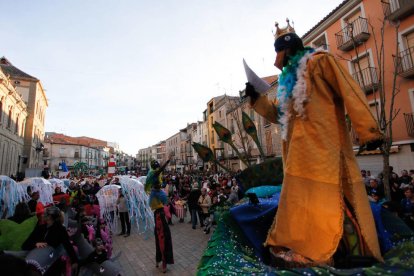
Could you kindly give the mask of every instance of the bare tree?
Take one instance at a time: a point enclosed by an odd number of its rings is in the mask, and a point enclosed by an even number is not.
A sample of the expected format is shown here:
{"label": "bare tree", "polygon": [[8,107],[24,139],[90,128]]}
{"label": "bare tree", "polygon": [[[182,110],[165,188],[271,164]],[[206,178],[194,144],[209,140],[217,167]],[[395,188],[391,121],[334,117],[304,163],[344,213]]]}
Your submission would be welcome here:
{"label": "bare tree", "polygon": [[[241,148],[242,148],[244,153],[245,153],[246,159],[249,166],[251,165],[251,163],[250,159],[252,158],[251,154],[252,146],[252,141],[244,130],[241,120],[241,112],[243,108],[244,103],[238,103],[234,101],[232,101],[226,96],[226,100],[228,103],[230,107],[230,115],[233,120],[234,120],[236,127],[234,130],[234,134],[239,138],[234,140],[236,147]],[[233,129],[233,126],[230,128]]]}
{"label": "bare tree", "polygon": [[[395,99],[399,92],[399,84],[397,71],[399,64],[397,56],[399,44],[398,37],[399,22],[395,22],[389,21],[385,16],[377,19],[382,23],[378,33],[372,24],[368,21],[374,43],[374,57],[378,66],[377,74],[378,78],[378,87],[373,86],[370,88],[374,98],[375,110],[379,128],[384,133],[384,142],[380,149],[383,157],[383,179],[385,195],[388,201],[391,197],[389,181],[390,176],[389,159],[391,151],[391,147],[393,142],[393,122],[401,110],[395,106]],[[363,76],[363,70],[360,63],[361,57],[360,49],[361,43],[356,40],[354,34],[354,22],[347,22],[347,33],[352,40],[355,57],[351,54],[349,59],[339,55],[340,58],[353,62],[358,69],[355,76],[363,88],[369,86],[368,82],[375,78],[373,71],[368,70],[368,76]],[[393,49],[388,48],[385,42],[385,28],[390,24],[394,29],[396,47]],[[386,83],[385,75],[387,71],[385,67],[385,62],[386,58],[394,58],[395,62],[393,63],[392,82],[391,84]],[[366,51],[368,50],[365,42],[362,44]],[[369,68],[372,66],[368,63]]]}

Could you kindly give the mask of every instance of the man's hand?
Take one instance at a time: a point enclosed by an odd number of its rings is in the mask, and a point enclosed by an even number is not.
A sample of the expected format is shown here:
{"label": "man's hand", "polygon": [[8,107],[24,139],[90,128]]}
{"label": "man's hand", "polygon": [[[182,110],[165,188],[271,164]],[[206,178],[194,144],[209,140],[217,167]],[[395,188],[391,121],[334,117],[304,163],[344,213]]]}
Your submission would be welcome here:
{"label": "man's hand", "polygon": [[245,93],[246,91],[246,96],[249,96],[250,98],[250,104],[253,105],[259,97],[260,95],[255,89],[248,81],[246,84]]}
{"label": "man's hand", "polygon": [[36,248],[44,248],[48,246],[48,244],[43,242],[38,242],[40,243],[36,243],[35,247],[36,245]]}
{"label": "man's hand", "polygon": [[384,142],[383,138],[382,138],[368,142],[365,144],[365,148],[367,151],[371,151],[376,149],[380,147],[381,147]]}
{"label": "man's hand", "polygon": [[365,144],[360,146],[357,154],[359,154],[363,152],[364,151],[372,151],[376,149],[381,147],[384,142],[384,140],[381,136],[381,138],[368,142]]}

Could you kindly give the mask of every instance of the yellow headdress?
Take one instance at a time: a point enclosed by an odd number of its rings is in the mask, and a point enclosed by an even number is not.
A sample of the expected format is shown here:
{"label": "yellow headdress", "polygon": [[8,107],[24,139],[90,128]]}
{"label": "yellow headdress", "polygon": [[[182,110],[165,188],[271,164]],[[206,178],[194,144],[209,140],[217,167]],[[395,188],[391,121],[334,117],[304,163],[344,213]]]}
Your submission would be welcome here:
{"label": "yellow headdress", "polygon": [[277,38],[286,34],[293,33],[295,33],[295,28],[290,25],[290,21],[287,17],[286,22],[287,22],[287,26],[283,28],[279,28],[279,23],[277,22],[275,22],[276,32],[274,35],[276,41]]}
{"label": "yellow headdress", "polygon": [[299,37],[295,32],[295,30],[290,24],[290,22],[288,18],[286,19],[287,25],[287,26],[283,28],[279,28],[279,24],[276,22],[275,24],[276,28],[276,32],[274,35],[275,39],[275,43],[274,44],[276,52],[279,52],[287,48],[300,49],[304,49],[302,41]]}

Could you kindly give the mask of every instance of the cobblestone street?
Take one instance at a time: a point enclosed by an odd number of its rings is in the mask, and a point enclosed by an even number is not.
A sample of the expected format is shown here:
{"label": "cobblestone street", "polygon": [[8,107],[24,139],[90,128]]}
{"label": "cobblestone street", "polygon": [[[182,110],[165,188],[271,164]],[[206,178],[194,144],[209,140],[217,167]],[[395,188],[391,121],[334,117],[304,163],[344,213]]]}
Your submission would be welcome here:
{"label": "cobblestone street", "polygon": [[[211,234],[206,235],[198,225],[195,231],[188,222],[190,218],[188,214],[184,223],[179,223],[178,219],[174,217],[173,222],[174,225],[170,226],[172,236],[174,256],[174,260],[175,264],[167,266],[167,275],[195,275],[197,266]],[[113,240],[114,253],[115,255],[120,251],[122,252],[120,256],[116,261],[120,266],[123,271],[123,275],[164,275],[160,268],[155,268],[155,239],[152,232],[147,238],[143,235],[139,235],[132,230],[132,234],[128,237],[118,236],[114,235]]]}

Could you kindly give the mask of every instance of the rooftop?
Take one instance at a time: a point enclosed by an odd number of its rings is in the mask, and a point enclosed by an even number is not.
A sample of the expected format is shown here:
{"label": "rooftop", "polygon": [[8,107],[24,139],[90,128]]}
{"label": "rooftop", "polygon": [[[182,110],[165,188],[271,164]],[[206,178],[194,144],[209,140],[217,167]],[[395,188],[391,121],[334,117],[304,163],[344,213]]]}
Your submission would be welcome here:
{"label": "rooftop", "polygon": [[302,37],[302,39],[303,39],[311,33],[320,25],[327,20],[340,9],[348,2],[351,0],[345,0],[340,4],[333,10],[321,20],[313,27],[305,33]]}
{"label": "rooftop", "polygon": [[73,137],[58,133],[52,133],[54,132],[50,133],[46,133],[45,140],[46,143],[64,144],[71,145],[80,145],[90,147],[107,147],[107,142],[102,140],[97,139],[83,136],[81,137]]}
{"label": "rooftop", "polygon": [[21,79],[25,79],[34,81],[38,81],[38,79],[24,72],[13,65],[8,59],[3,56],[3,57],[0,58],[0,66],[3,71],[6,75],[8,75],[13,78]]}

